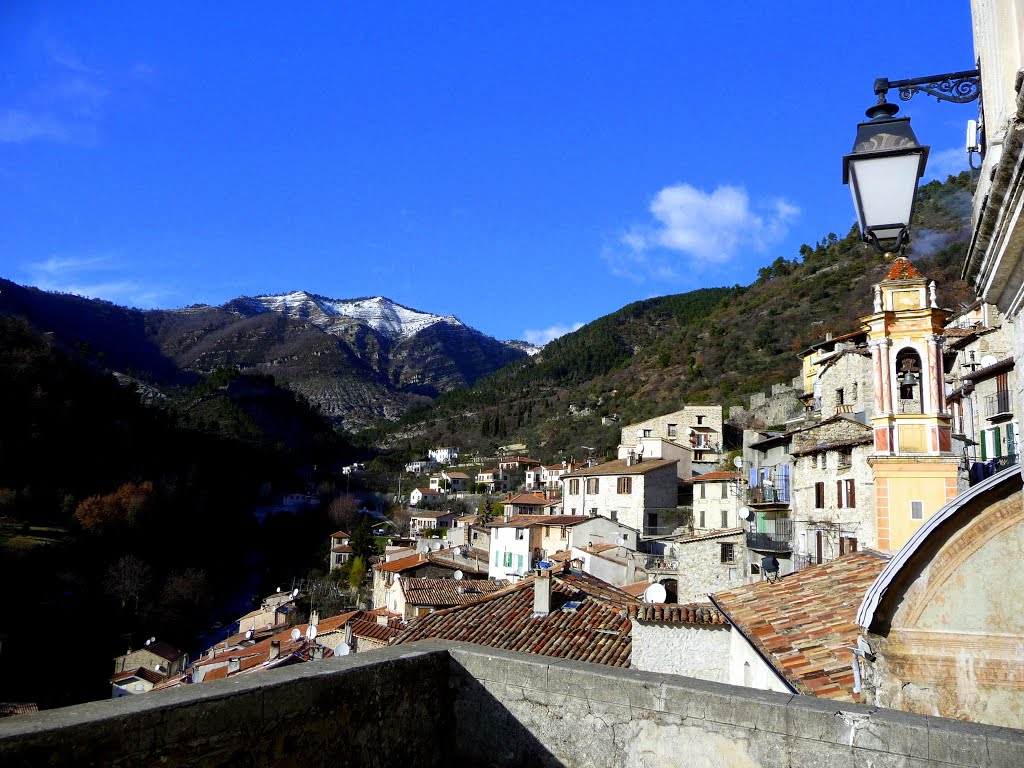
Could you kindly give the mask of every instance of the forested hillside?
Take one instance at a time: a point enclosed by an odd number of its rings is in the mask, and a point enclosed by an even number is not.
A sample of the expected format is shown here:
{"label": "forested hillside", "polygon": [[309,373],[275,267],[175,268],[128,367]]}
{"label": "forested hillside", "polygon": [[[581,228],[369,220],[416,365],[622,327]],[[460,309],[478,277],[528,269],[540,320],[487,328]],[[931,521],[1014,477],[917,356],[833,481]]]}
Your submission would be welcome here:
{"label": "forested hillside", "polygon": [[[414,409],[396,425],[384,425],[364,436],[369,442],[415,455],[429,443],[454,443],[484,450],[515,442],[525,442],[540,459],[551,460],[579,453],[581,444],[608,450],[617,443],[620,425],[692,403],[743,404],[750,394],[795,377],[799,369],[798,353],[830,332],[843,333],[855,329],[872,304],[870,286],[884,275],[886,260],[860,239],[854,226],[841,237],[832,232],[788,258],[781,256],[762,269],[753,285],[705,289],[633,303],[549,344],[539,356],[512,364],[468,389],[447,393],[429,408]],[[941,305],[952,308],[975,298],[969,286],[958,278],[969,230],[970,178],[966,172],[943,183],[931,182],[919,190],[910,256],[920,271],[937,282]],[[601,416],[619,415],[619,424],[601,425]]]}

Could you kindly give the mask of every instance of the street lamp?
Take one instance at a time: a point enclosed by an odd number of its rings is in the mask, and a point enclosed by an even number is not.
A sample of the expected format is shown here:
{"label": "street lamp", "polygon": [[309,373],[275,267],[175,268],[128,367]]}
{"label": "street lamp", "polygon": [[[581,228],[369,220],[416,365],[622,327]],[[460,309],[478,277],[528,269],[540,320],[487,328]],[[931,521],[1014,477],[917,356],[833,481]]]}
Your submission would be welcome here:
{"label": "street lamp", "polygon": [[863,240],[872,244],[881,252],[899,252],[907,241],[918,183],[924,173],[929,147],[920,145],[910,125],[910,117],[895,117],[899,107],[886,101],[882,93],[878,102],[866,111],[869,120],[858,124],[856,137],[852,152],[843,157],[843,184],[849,184]]}

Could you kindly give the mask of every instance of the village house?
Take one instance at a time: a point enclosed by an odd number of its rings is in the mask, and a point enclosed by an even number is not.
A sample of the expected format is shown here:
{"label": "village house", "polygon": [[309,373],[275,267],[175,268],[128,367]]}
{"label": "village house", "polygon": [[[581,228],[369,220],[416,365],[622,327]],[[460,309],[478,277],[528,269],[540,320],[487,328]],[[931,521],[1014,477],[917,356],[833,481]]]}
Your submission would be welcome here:
{"label": "village house", "polygon": [[350,560],[352,556],[351,537],[345,531],[337,531],[331,535],[330,569],[338,568]]}
{"label": "village house", "polygon": [[637,447],[641,439],[648,438],[660,438],[673,443],[689,447],[692,451],[692,461],[702,471],[710,471],[721,462],[724,441],[722,409],[720,405],[688,405],[681,410],[621,427],[620,446]]}
{"label": "village house", "polygon": [[[748,534],[743,528],[733,527],[676,538],[670,546],[665,568],[659,570],[658,581],[673,591],[679,603],[706,602],[710,593],[729,589],[761,579],[761,553],[752,554],[747,545]],[[674,569],[675,573],[670,576],[666,572]]]}
{"label": "village house", "polygon": [[428,457],[435,462],[441,465],[448,465],[459,463],[460,451],[458,447],[437,447],[428,450]]}
{"label": "village house", "polygon": [[860,419],[865,423],[872,414],[874,406],[871,355],[867,345],[868,337],[866,330],[857,331],[838,336],[828,333],[823,341],[810,346],[801,353],[803,396],[806,420],[813,422],[839,414],[861,414]]}
{"label": "village house", "polygon": [[794,431],[791,435],[791,454],[794,459],[794,486],[792,490],[792,502],[796,556],[802,564],[819,564],[861,548],[878,549],[878,542],[874,503],[873,475],[868,460],[873,448],[872,430],[867,425],[843,415],[836,415],[814,426]]}
{"label": "village house", "polygon": [[386,607],[387,591],[398,576],[421,578],[454,578],[456,571],[461,571],[464,579],[488,579],[488,567],[487,554],[467,547],[464,555],[458,546],[444,549],[426,552],[419,552],[383,563],[373,564],[373,594],[372,603],[374,609]]}
{"label": "village house", "polygon": [[579,469],[562,477],[562,512],[571,515],[603,516],[643,532],[646,536],[676,529],[679,520],[677,462],[663,459],[638,460],[627,458],[604,463],[593,467]]}
{"label": "village house", "polygon": [[445,497],[444,493],[437,490],[433,490],[429,488],[415,488],[410,494],[410,498],[409,502],[410,506],[419,506],[434,503],[440,503],[444,501]]}
{"label": "village house", "polygon": [[562,516],[521,514],[505,519],[494,521],[489,524],[491,532],[491,544],[489,574],[491,578],[505,579],[524,576],[547,557],[570,549],[570,529],[584,522],[586,518],[579,516]]}
{"label": "village house", "polygon": [[388,589],[386,601],[387,610],[407,621],[446,608],[467,603],[508,586],[510,582],[500,580],[432,578],[415,578],[398,576]]}
{"label": "village house", "polygon": [[568,562],[571,566],[614,586],[634,584],[637,579],[647,576],[644,566],[647,557],[628,548],[610,543],[601,543],[576,546],[571,546],[568,550],[548,557],[548,562],[555,564]]}
{"label": "village house", "polygon": [[525,471],[531,468],[537,468],[541,466],[541,462],[530,457],[518,456],[505,457],[498,460],[498,468],[508,472],[512,472],[521,470]]}
{"label": "village house", "polygon": [[478,486],[482,486],[483,492],[488,493],[504,492],[509,489],[510,478],[508,472],[499,468],[490,468],[492,469],[481,470],[476,476],[475,480]]}
{"label": "village house", "polygon": [[438,491],[442,493],[463,493],[467,491],[470,478],[465,473],[453,471],[448,471],[443,470],[430,476],[430,490]]}
{"label": "village house", "polygon": [[257,632],[284,627],[288,627],[294,624],[296,620],[295,600],[298,595],[298,590],[281,591],[279,587],[277,592],[263,599],[259,608],[249,612],[238,619],[237,623],[240,633],[249,630]]}
{"label": "village house", "polygon": [[113,674],[110,681],[112,698],[148,692],[163,681],[181,674],[188,665],[188,655],[165,642],[149,638],[143,647],[115,658]]}
{"label": "village house", "polygon": [[439,463],[431,459],[420,459],[406,464],[405,469],[406,473],[413,474],[424,474],[428,472],[432,472],[436,469],[440,467]]}
{"label": "village house", "polygon": [[608,544],[634,551],[638,549],[642,538],[638,530],[624,524],[599,515],[594,517],[588,516],[582,521],[572,526],[569,532],[569,545],[575,547]]}
{"label": "village house", "polygon": [[693,488],[693,508],[692,519],[695,533],[705,533],[709,531],[735,528],[739,526],[738,512],[742,505],[744,486],[742,482],[742,472],[716,471],[693,477],[691,481]]}
{"label": "village house", "polygon": [[746,505],[738,511],[748,532],[749,561],[746,568],[750,571],[759,570],[765,558],[778,560],[780,575],[793,572],[796,566],[792,558],[793,544],[793,519],[791,513],[791,486],[792,474],[791,435],[786,432],[763,432],[744,430],[743,462],[747,475]]}
{"label": "village house", "polygon": [[539,515],[547,513],[552,505],[544,496],[533,493],[524,493],[509,497],[503,504],[504,516],[507,519],[517,515]]}
{"label": "village house", "polygon": [[706,602],[702,604],[648,604],[635,606],[630,608],[632,646],[631,667],[639,670],[664,674],[674,674],[722,683],[729,683],[730,626],[724,616],[713,606]]}
{"label": "village house", "polygon": [[689,447],[661,437],[646,437],[638,439],[633,445],[619,445],[617,459],[637,461],[656,459],[668,460],[676,462],[676,472],[679,479],[689,480],[693,475],[692,457],[694,452]]}
{"label": "village house", "polygon": [[410,536],[417,537],[427,530],[434,530],[443,531],[454,526],[454,522],[459,515],[449,510],[418,510],[410,516]]}

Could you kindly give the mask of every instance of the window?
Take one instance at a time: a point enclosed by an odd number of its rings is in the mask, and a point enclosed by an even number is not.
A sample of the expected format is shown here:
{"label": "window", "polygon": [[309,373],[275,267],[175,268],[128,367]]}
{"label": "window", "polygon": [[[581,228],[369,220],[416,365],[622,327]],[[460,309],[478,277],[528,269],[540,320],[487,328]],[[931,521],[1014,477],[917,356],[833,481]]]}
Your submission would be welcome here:
{"label": "window", "polygon": [[562,539],[566,539],[567,537],[567,527],[565,526],[561,526],[560,529],[560,538]]}
{"label": "window", "polygon": [[700,494],[699,498],[704,499],[706,498],[706,483],[701,483],[699,484],[700,490]]}
{"label": "window", "polygon": [[720,485],[720,498],[724,499],[728,498],[728,483],[724,481]]}
{"label": "window", "polygon": [[520,529],[516,529],[516,539],[519,540],[524,540],[524,538],[525,530],[521,528]]}
{"label": "window", "polygon": [[760,566],[757,564],[750,564],[750,571],[751,575],[756,575],[760,574]]}
{"label": "window", "polygon": [[705,510],[701,510],[700,512],[699,523],[699,527],[702,528],[706,527],[705,524]]}
{"label": "window", "polygon": [[617,494],[631,494],[632,477],[619,477],[617,480]]}
{"label": "window", "polygon": [[656,528],[658,524],[658,513],[647,513],[647,521],[648,527],[652,528]]}
{"label": "window", "polygon": [[818,482],[814,484],[815,494],[815,509],[823,509],[825,505],[824,495],[825,496],[824,482]]}
{"label": "window", "polygon": [[596,517],[598,514],[598,509],[596,508],[591,508],[589,513],[590,517]]}
{"label": "window", "polygon": [[512,557],[513,557],[511,552],[504,552],[504,560],[503,565],[506,567],[512,567]]}
{"label": "window", "polygon": [[[623,542],[629,541],[628,540],[629,535],[628,533],[624,533],[622,534]],[[614,520],[616,519],[615,514],[616,516],[616,512],[613,511],[613,515],[612,519]]]}
{"label": "window", "polygon": [[735,562],[735,544],[730,542],[726,542],[720,544],[721,550],[721,563],[726,564],[731,564]]}
{"label": "window", "polygon": [[579,479],[569,479],[569,493],[575,495],[579,494]]}
{"label": "window", "polygon": [[677,424],[667,424],[667,437],[675,437],[677,434]]}
{"label": "window", "polygon": [[840,388],[836,390],[836,399],[838,405],[844,405],[844,389]]}
{"label": "window", "polygon": [[855,493],[855,481],[852,479],[837,480],[837,508],[853,508],[856,506]]}
{"label": "window", "polygon": [[576,508],[571,508],[570,513],[571,515],[575,516],[576,514]]}
{"label": "window", "polygon": [[642,435],[645,439],[646,438],[652,437],[652,430],[650,429],[643,429],[642,431]]}
{"label": "window", "polygon": [[586,482],[586,492],[589,494],[599,494],[599,478],[588,478]]}
{"label": "window", "polygon": [[728,510],[721,510],[721,528],[726,529],[728,526]]}
{"label": "window", "polygon": [[610,513],[610,518],[613,522],[617,522],[617,510],[611,510]]}
{"label": "window", "polygon": [[703,423],[704,416],[702,415],[697,415],[696,417],[696,421],[697,425],[702,425]]}
{"label": "window", "polygon": [[923,501],[910,501],[911,511],[911,519],[916,520],[923,520]]}
{"label": "window", "polygon": [[523,555],[520,554],[516,555],[517,563],[517,572],[523,572]]}
{"label": "window", "polygon": [[839,543],[839,554],[843,555],[847,553],[857,552],[857,540],[855,537],[845,536],[840,536]]}

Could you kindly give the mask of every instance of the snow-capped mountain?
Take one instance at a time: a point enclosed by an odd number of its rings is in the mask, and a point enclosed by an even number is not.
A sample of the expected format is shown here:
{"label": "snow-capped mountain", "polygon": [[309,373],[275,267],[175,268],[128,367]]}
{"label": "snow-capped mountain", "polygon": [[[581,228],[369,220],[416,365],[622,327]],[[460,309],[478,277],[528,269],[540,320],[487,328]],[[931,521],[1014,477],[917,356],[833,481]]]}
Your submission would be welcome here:
{"label": "snow-capped mountain", "polygon": [[302,291],[298,291],[285,294],[244,297],[236,301],[243,302],[254,311],[273,311],[288,317],[311,322],[329,332],[334,332],[340,318],[355,320],[370,327],[393,341],[408,338],[438,323],[443,323],[456,327],[467,327],[454,315],[442,316],[405,307],[382,296],[352,299],[332,299]]}

